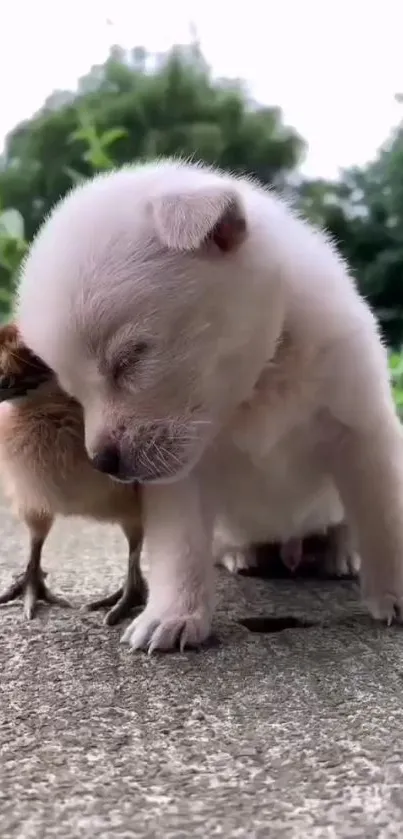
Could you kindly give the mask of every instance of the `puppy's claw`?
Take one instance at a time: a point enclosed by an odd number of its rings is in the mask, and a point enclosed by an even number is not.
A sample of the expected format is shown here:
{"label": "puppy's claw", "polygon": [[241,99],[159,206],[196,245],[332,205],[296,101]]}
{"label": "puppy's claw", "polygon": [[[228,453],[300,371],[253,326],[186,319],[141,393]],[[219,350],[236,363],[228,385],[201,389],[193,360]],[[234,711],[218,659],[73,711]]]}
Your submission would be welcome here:
{"label": "puppy's claw", "polygon": [[235,548],[224,552],[215,562],[223,567],[232,574],[236,574],[242,571],[245,571],[256,566],[257,564],[256,554],[254,550],[249,548]]}
{"label": "puppy's claw", "polygon": [[344,523],[330,527],[327,536],[327,544],[324,559],[324,565],[325,571],[329,576],[344,577],[358,576],[361,564],[360,557],[353,544],[351,533],[349,527]]}
{"label": "puppy's claw", "polygon": [[367,597],[365,599],[369,612],[375,620],[383,622],[389,627],[395,622],[399,623],[403,623],[403,595],[399,596],[391,593],[380,594]]}
{"label": "puppy's claw", "polygon": [[147,612],[147,607],[129,626],[122,637],[122,643],[127,643],[134,649],[146,649],[150,655],[156,651],[167,651],[179,648],[182,653],[187,647],[199,647],[208,637],[210,633],[210,620],[201,612],[179,615],[165,615],[159,619],[153,614]]}
{"label": "puppy's claw", "polygon": [[136,618],[135,618],[123,634],[121,639],[121,643],[128,643],[134,650],[148,650],[149,648],[152,636],[159,623],[157,619],[149,617],[145,619],[141,620],[144,614],[144,612]]}

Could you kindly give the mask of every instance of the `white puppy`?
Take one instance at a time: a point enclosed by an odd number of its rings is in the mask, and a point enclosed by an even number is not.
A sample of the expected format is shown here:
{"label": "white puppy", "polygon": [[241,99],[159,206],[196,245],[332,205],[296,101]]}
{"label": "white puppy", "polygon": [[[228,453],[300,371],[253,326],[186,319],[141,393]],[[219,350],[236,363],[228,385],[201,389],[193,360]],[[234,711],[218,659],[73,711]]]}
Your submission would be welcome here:
{"label": "white puppy", "polygon": [[84,406],[86,446],[95,466],[122,481],[140,480],[144,485],[145,549],[149,565],[149,600],[143,613],[130,625],[125,637],[134,648],[169,649],[180,639],[182,646],[203,641],[209,635],[213,608],[212,532],[228,530],[239,546],[258,538],[297,536],[308,526],[340,522],[344,509],[354,530],[362,562],[362,585],[372,616],[389,622],[403,610],[403,436],[391,397],[386,356],[373,316],[329,240],[297,217],[278,198],[253,183],[198,166],[169,161],[125,169],[96,178],[72,191],[55,209],[34,241],[21,276],[17,319],[24,341],[58,373],[61,385]]}

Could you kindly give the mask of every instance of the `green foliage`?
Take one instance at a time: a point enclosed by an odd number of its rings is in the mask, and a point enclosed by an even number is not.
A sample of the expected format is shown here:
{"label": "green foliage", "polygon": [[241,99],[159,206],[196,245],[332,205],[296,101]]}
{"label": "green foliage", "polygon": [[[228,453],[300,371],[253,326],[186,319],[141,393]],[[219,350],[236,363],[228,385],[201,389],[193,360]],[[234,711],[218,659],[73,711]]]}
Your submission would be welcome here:
{"label": "green foliage", "polygon": [[302,207],[313,220],[325,226],[335,239],[352,268],[361,291],[371,304],[379,319],[388,344],[398,348],[403,344],[403,122],[379,152],[375,160],[367,166],[346,171],[338,183],[329,183],[320,180],[302,184],[299,193]]}
{"label": "green foliage", "polygon": [[[370,165],[345,171],[337,183],[321,180],[296,182],[297,167],[304,149],[304,142],[295,130],[284,125],[280,109],[253,103],[240,79],[213,79],[197,44],[177,47],[162,55],[150,55],[140,46],[129,52],[115,46],[105,64],[95,67],[79,82],[77,91],[57,91],[50,96],[40,111],[31,119],[17,126],[7,138],[5,154],[0,161],[0,318],[7,316],[20,264],[29,243],[47,212],[69,188],[96,173],[132,161],[167,155],[181,155],[202,160],[236,172],[250,172],[263,182],[286,192],[293,185],[299,206],[308,217],[329,231],[350,264],[360,288],[376,312],[389,346],[399,350],[403,342],[403,121]],[[391,354],[391,369],[397,402],[402,409],[403,378],[400,354]]]}
{"label": "green foliage", "polygon": [[232,170],[252,172],[264,182],[282,186],[299,161],[304,145],[296,131],[285,126],[279,108],[262,107],[252,101],[238,80],[214,80],[197,46],[174,47],[166,54],[154,56],[139,48],[128,53],[115,47],[104,65],[95,67],[80,81],[76,92],[55,92],[33,118],[20,125],[9,135],[0,175],[0,194],[4,206],[17,208],[25,220],[27,238],[31,239],[42,219],[58,199],[76,182],[110,166],[158,156],[175,155],[198,158]]}
{"label": "green foliage", "polygon": [[0,213],[0,319],[4,319],[8,314],[10,307],[18,270],[22,260],[27,250],[28,246],[24,233],[24,220],[21,214],[16,209],[7,209]]}
{"label": "green foliage", "polygon": [[[114,164],[113,158],[109,155],[109,150],[114,143],[128,134],[124,128],[114,127],[99,133],[89,113],[82,111],[78,111],[78,119],[79,127],[68,136],[67,140],[71,143],[82,141],[88,147],[83,152],[81,157],[82,161],[89,165],[94,172],[105,171],[113,168]],[[86,176],[71,167],[67,166],[64,170],[69,176],[74,184],[81,182]]]}
{"label": "green foliage", "polygon": [[389,361],[392,385],[395,401],[399,415],[403,419],[403,352],[401,353],[391,353]]}
{"label": "green foliage", "polygon": [[155,56],[138,47],[128,53],[115,46],[104,65],[94,67],[80,82],[75,92],[59,91],[53,93],[34,117],[16,127],[7,138],[5,154],[0,162],[0,199],[2,207],[7,208],[0,230],[0,318],[9,310],[19,265],[30,241],[44,217],[69,188],[94,174],[125,163],[157,156],[182,154],[238,171],[251,171],[267,184],[282,185],[299,160],[304,143],[295,130],[284,126],[279,108],[262,107],[250,100],[239,80],[213,80],[197,45],[174,48],[165,54]]}

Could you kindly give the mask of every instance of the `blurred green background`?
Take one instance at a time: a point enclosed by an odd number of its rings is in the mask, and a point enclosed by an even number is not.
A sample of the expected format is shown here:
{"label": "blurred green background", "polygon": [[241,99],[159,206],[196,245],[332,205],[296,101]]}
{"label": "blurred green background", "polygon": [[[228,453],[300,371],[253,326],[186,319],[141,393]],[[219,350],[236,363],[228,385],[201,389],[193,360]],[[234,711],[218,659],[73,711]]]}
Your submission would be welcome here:
{"label": "blurred green background", "polygon": [[7,137],[4,154],[0,157],[0,318],[8,318],[20,265],[32,236],[52,206],[70,187],[95,173],[124,163],[164,155],[182,155],[204,160],[236,172],[248,172],[288,197],[310,220],[328,230],[349,262],[360,289],[376,313],[390,353],[390,365],[397,405],[403,416],[403,122],[385,141],[374,160],[368,165],[345,170],[337,181],[303,179],[299,170],[306,144],[295,128],[284,124],[281,108],[264,106],[251,99],[241,79],[214,79],[197,43],[174,47],[165,54],[152,55],[141,46],[129,51],[114,46],[105,64],[93,67],[79,82],[76,91],[54,91],[34,117],[18,125]]}

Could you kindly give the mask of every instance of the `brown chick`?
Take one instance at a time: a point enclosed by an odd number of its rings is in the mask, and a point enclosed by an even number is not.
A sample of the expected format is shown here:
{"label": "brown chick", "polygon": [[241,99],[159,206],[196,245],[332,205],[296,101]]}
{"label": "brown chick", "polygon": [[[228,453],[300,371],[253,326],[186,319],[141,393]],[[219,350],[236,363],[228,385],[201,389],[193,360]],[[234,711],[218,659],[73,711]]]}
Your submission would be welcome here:
{"label": "brown chick", "polygon": [[25,570],[0,597],[0,605],[22,596],[26,618],[32,618],[38,601],[67,606],[68,602],[50,591],[45,582],[46,575],[41,566],[42,549],[56,516],[78,515],[102,522],[119,523],[126,537],[129,549],[128,572],[124,587],[109,596],[89,604],[91,610],[112,606],[106,617],[106,622],[111,625],[127,615],[133,607],[143,605],[146,597],[146,587],[139,565],[142,537],[140,495],[138,487],[118,484],[92,467],[85,450],[83,418],[81,406],[61,390],[52,371],[24,345],[14,324],[0,327],[0,403],[0,469],[0,479],[18,517],[25,522],[30,534],[29,559]]}

